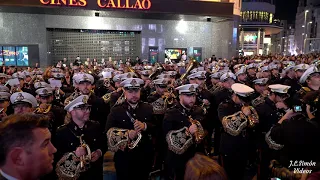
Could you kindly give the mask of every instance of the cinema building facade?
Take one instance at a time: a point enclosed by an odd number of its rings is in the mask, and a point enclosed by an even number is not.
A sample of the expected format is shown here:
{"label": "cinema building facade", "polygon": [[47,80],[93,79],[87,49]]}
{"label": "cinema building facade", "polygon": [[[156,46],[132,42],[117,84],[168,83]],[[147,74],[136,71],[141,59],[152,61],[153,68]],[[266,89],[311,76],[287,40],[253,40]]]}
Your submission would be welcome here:
{"label": "cinema building facade", "polygon": [[37,62],[43,68],[65,58],[72,60],[79,56],[83,60],[87,58],[95,58],[99,61],[103,59],[123,60],[129,57],[134,58],[138,56],[143,59],[149,59],[149,61],[163,61],[166,55],[178,60],[183,52],[200,60],[214,54],[218,57],[229,58],[237,54],[238,35],[241,5],[241,0],[214,0],[200,1],[178,0],[23,0],[12,0],[8,1],[0,1],[0,59],[7,64],[14,64],[17,59],[13,53],[22,51],[29,60],[29,65],[34,66]]}

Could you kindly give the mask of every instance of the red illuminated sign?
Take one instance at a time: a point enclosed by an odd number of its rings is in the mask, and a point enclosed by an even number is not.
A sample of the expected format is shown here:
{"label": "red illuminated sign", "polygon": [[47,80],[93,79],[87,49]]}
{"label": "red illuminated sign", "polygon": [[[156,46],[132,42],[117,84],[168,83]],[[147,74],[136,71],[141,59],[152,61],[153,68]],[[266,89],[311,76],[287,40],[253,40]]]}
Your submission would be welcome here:
{"label": "red illuminated sign", "polygon": [[[106,8],[125,9],[130,9],[147,10],[151,8],[152,4],[151,0],[104,0],[97,0],[97,5],[101,8]],[[88,5],[87,0],[40,0],[40,3],[44,5],[67,6],[84,7]]]}

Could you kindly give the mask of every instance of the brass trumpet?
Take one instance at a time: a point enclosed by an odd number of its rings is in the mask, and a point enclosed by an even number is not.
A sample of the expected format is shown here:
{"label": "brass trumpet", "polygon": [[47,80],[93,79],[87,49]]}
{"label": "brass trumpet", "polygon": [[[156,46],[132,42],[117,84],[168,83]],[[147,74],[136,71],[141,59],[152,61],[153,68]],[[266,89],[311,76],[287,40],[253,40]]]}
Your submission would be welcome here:
{"label": "brass trumpet", "polygon": [[204,138],[205,137],[205,133],[203,128],[200,122],[196,120],[195,120],[190,116],[189,115],[189,120],[191,123],[196,125],[198,130],[197,131],[195,134],[195,141],[197,144],[201,142]]}
{"label": "brass trumpet", "polygon": [[247,115],[248,123],[248,127],[252,128],[256,126],[255,125],[259,123],[259,117],[257,112],[253,106],[243,106],[242,109],[245,107],[249,107],[251,111],[251,113],[248,117]]}
{"label": "brass trumpet", "polygon": [[38,108],[35,109],[34,113],[39,114],[46,114],[50,112],[52,105],[51,104],[47,104],[41,103],[43,104],[40,104]]}
{"label": "brass trumpet", "polygon": [[170,105],[173,104],[173,103],[176,98],[176,97],[173,92],[173,88],[171,88],[168,93],[163,95],[162,97],[165,103]]}

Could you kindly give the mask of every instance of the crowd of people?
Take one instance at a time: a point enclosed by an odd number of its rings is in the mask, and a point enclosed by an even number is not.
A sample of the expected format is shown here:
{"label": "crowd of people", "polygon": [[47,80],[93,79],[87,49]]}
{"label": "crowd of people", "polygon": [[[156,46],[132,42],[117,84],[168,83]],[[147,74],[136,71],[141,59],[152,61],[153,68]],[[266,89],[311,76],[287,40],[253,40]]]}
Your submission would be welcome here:
{"label": "crowd of people", "polygon": [[319,124],[320,112],[320,54],[315,54],[291,56],[261,56],[235,57],[230,60],[211,57],[198,62],[190,57],[177,63],[169,62],[152,64],[138,58],[134,62],[129,59],[125,61],[105,61],[89,60],[81,61],[79,57],[68,65],[66,58],[54,66],[43,69],[36,67],[17,68],[3,66],[0,71],[0,179],[16,180],[51,179],[103,179],[103,155],[108,151],[114,152],[114,164],[118,180],[146,180],[155,177],[167,180],[238,180],[254,178],[260,180],[280,179],[297,180],[295,179],[313,180],[320,179],[320,148],[317,143],[320,138]]}

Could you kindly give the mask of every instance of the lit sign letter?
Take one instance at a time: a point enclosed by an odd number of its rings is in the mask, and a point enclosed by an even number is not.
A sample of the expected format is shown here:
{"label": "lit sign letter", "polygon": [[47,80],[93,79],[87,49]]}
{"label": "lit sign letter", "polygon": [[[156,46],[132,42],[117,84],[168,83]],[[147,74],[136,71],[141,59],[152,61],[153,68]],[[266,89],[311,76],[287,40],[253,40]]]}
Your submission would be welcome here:
{"label": "lit sign letter", "polygon": [[81,6],[86,6],[87,5],[87,1],[85,0],[79,0],[78,5]]}
{"label": "lit sign letter", "polygon": [[[134,6],[135,9],[143,9],[141,5],[141,4],[140,0],[136,0],[136,2]],[[138,6],[138,7],[137,8],[137,6]]]}
{"label": "lit sign letter", "polygon": [[125,8],[125,5],[124,5],[121,7],[121,0],[117,0],[118,4],[117,3],[117,8],[121,8]]}
{"label": "lit sign letter", "polygon": [[151,5],[152,4],[150,0],[143,0],[142,3],[143,10],[144,9],[150,9]]}
{"label": "lit sign letter", "polygon": [[133,5],[130,6],[130,2],[129,1],[131,0],[126,0],[126,8],[133,8]]}
{"label": "lit sign letter", "polygon": [[116,8],[115,4],[113,0],[109,0],[109,1],[106,7],[110,8],[108,7],[110,7],[110,4],[112,8]]}
{"label": "lit sign letter", "polygon": [[77,6],[77,4],[76,0],[69,0],[69,6]]}
{"label": "lit sign letter", "polygon": [[49,4],[50,2],[51,1],[47,1],[47,2],[44,0],[40,0],[41,3],[45,5]]}
{"label": "lit sign letter", "polygon": [[102,8],[106,7],[106,4],[102,5],[101,2],[103,0],[97,0],[97,2],[98,6]]}

